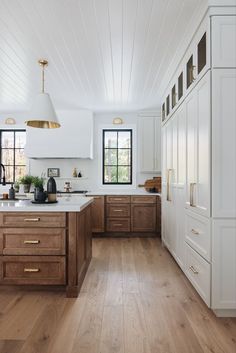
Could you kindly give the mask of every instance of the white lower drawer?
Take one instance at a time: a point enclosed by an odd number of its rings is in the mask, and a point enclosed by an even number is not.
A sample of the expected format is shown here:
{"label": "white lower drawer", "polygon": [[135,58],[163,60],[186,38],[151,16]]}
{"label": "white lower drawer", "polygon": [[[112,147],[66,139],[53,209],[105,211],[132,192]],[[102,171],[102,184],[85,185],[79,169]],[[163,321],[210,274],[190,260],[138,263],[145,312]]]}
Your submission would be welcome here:
{"label": "white lower drawer", "polygon": [[194,250],[187,244],[186,245],[186,267],[185,271],[186,275],[199,294],[207,305],[210,306],[210,296],[211,274],[211,265],[205,260]]}
{"label": "white lower drawer", "polygon": [[186,211],[186,220],[185,239],[187,243],[203,257],[210,262],[211,260],[211,228],[209,219],[189,211]]}

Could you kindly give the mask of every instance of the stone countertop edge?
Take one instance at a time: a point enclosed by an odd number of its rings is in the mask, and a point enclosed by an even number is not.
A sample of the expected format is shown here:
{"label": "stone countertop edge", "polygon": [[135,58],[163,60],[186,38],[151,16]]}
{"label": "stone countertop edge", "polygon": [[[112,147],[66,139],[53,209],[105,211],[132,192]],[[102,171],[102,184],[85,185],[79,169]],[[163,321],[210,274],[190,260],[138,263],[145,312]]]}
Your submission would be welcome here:
{"label": "stone countertop edge", "polygon": [[0,202],[0,212],[80,212],[90,204],[94,201],[92,197],[82,197],[73,201],[73,198],[65,200],[59,199],[58,203],[46,204],[35,204],[31,203],[31,200],[19,201],[4,201]]}

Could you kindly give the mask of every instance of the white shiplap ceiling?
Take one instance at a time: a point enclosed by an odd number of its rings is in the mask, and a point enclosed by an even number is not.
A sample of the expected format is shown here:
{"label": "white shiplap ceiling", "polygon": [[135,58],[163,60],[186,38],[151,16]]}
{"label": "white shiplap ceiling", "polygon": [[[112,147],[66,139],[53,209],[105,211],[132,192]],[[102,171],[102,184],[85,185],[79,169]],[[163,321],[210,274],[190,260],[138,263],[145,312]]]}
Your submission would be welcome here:
{"label": "white shiplap ceiling", "polygon": [[96,111],[103,110],[129,110],[152,109],[160,104],[159,88],[165,73],[195,14],[204,4],[206,0],[0,0],[0,111],[28,110],[34,96],[40,89],[40,70],[37,63],[38,58],[48,58],[49,66],[46,71],[46,88],[58,109],[67,109],[88,108]]}

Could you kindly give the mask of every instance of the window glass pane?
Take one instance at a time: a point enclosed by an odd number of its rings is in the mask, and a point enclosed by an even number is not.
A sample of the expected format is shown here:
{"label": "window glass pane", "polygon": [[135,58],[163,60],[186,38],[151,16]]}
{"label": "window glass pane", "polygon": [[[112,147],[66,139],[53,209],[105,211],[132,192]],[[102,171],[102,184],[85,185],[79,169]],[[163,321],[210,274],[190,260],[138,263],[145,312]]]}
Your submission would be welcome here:
{"label": "window glass pane", "polygon": [[16,149],[15,152],[15,165],[25,165],[26,163],[26,161],[24,151],[23,149]]}
{"label": "window glass pane", "polygon": [[107,183],[116,183],[117,181],[117,167],[106,166],[104,169],[104,181]]}
{"label": "window glass pane", "polygon": [[105,131],[105,147],[108,148],[117,148],[117,132],[115,131]]}
{"label": "window glass pane", "polygon": [[128,149],[122,149],[118,150],[118,165],[130,165],[130,150]]}
{"label": "window glass pane", "polygon": [[14,163],[14,150],[12,149],[2,149],[2,151],[1,160],[4,165],[13,165]]}
{"label": "window glass pane", "polygon": [[130,167],[118,167],[118,182],[121,183],[129,183],[131,181],[130,178]]}
{"label": "window glass pane", "polygon": [[14,167],[12,166],[6,166],[5,169],[6,182],[13,182],[14,179],[13,176]]}
{"label": "window glass pane", "polygon": [[25,147],[26,139],[26,133],[22,131],[19,131],[15,133],[15,148],[23,148]]}
{"label": "window glass pane", "polygon": [[2,148],[14,148],[14,132],[12,131],[8,132],[6,131],[2,131]]}
{"label": "window glass pane", "polygon": [[117,149],[105,149],[105,165],[117,165]]}
{"label": "window glass pane", "polygon": [[26,166],[17,166],[15,169],[15,179],[16,181],[20,179],[22,176],[26,174]]}
{"label": "window glass pane", "polygon": [[131,133],[128,131],[119,131],[118,134],[118,148],[130,148],[131,146]]}

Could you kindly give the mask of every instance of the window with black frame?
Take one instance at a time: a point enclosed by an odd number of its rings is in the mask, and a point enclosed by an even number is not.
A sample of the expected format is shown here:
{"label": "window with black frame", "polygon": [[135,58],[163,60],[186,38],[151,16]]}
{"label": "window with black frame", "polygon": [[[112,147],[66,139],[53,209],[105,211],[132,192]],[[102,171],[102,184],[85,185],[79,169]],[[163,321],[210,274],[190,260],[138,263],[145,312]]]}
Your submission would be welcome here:
{"label": "window with black frame", "polygon": [[132,184],[132,129],[111,129],[109,130],[103,130],[103,184],[110,184],[114,185],[123,184]]}
{"label": "window with black frame", "polygon": [[26,141],[26,134],[25,130],[0,130],[0,162],[5,166],[6,174],[6,183],[10,184],[16,181],[25,174],[26,170],[26,161],[24,152],[24,148]]}

